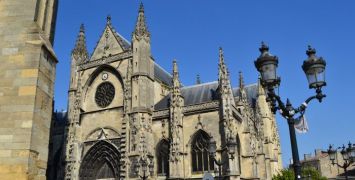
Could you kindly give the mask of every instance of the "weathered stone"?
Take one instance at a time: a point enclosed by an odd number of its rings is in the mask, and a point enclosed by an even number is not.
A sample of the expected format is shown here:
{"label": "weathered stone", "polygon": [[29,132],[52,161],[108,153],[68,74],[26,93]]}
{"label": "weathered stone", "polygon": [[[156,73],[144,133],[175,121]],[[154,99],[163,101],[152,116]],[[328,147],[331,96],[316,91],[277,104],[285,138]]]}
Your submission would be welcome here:
{"label": "weathered stone", "polygon": [[[0,4],[0,59],[1,63],[0,70],[0,173],[0,179],[44,179],[48,152],[48,144],[49,128],[51,120],[54,81],[56,60],[54,54],[48,55],[45,60],[40,55],[48,51],[53,52],[52,45],[48,42],[50,34],[41,30],[45,29],[51,32],[53,15],[56,8],[52,3],[58,0],[48,0],[48,4],[36,9],[36,1],[21,0],[17,1],[9,0],[2,0]],[[41,22],[36,18],[36,14],[41,17],[48,16],[45,22]],[[40,80],[48,77],[52,79],[44,81]],[[39,89],[45,87],[45,92]]]}
{"label": "weathered stone", "polygon": [[[223,169],[223,176],[229,179],[269,179],[282,168],[280,143],[275,118],[271,112],[261,85],[254,84],[245,86],[241,75],[239,88],[232,88],[228,71],[222,51],[220,49],[218,81],[184,87],[180,84],[177,62],[173,63],[173,75],[168,73],[154,62],[151,56],[150,45],[150,34],[146,24],[143,6],[141,6],[131,43],[127,41],[114,30],[109,16],[105,28],[91,58],[86,48],[84,25],[81,26],[75,46],[72,52],[70,85],[68,100],[68,112],[59,112],[56,117],[62,121],[66,118],[68,126],[66,131],[63,125],[54,125],[55,129],[49,141],[53,144],[49,158],[49,178],[68,179],[92,178],[137,179],[136,169],[142,174],[142,169],[139,162],[143,160],[147,163],[149,171],[144,172],[152,179],[202,179],[204,171],[215,171],[217,167],[213,163],[208,153],[208,144],[212,137],[216,140],[217,150],[216,158],[225,161],[226,165]],[[221,153],[229,142],[236,145],[236,152],[231,155],[226,152]],[[63,146],[57,142],[66,138],[64,152],[59,149]],[[65,168],[54,159],[65,159]],[[109,88],[101,89],[102,83],[109,84]],[[107,174],[93,174],[102,170]],[[45,91],[43,86],[41,90]]]}

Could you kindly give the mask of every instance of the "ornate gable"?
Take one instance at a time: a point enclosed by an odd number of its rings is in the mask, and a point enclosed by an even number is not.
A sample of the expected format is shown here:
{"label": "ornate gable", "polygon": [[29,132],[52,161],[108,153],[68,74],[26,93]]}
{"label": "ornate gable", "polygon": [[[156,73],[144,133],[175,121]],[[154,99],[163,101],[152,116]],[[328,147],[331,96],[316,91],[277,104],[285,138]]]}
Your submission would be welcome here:
{"label": "ornate gable", "polygon": [[111,55],[113,55],[121,53],[130,49],[130,43],[125,39],[112,27],[111,23],[111,19],[109,16],[107,19],[107,23],[103,33],[100,38],[94,51],[92,55],[91,60],[94,60],[99,59],[103,57],[107,57]]}

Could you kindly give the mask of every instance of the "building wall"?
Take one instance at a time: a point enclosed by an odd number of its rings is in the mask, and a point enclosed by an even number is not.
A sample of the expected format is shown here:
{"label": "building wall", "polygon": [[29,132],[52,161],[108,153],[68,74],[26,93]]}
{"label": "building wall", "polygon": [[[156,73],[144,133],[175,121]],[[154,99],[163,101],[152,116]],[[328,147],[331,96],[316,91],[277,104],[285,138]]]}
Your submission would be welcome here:
{"label": "building wall", "polygon": [[[305,153],[304,158],[301,162],[303,166],[308,166],[313,167],[320,172],[321,175],[327,178],[335,178],[339,175],[343,173],[344,173],[344,169],[339,167],[336,165],[332,165],[331,161],[329,160],[329,156],[326,152],[321,150],[322,149],[316,149],[314,155],[310,154],[306,154]],[[338,151],[337,153],[335,162],[341,165],[343,165],[344,161],[340,152]],[[347,170],[353,169],[355,169],[350,166]]]}
{"label": "building wall", "polygon": [[55,69],[57,60],[52,47],[57,0],[20,0],[16,1],[10,0],[1,0],[0,5],[0,59],[1,63],[0,70],[0,139],[1,143],[0,148],[0,177],[3,179],[45,179],[45,175],[47,164],[49,134],[49,130],[51,121],[53,94],[53,90],[55,75]]}

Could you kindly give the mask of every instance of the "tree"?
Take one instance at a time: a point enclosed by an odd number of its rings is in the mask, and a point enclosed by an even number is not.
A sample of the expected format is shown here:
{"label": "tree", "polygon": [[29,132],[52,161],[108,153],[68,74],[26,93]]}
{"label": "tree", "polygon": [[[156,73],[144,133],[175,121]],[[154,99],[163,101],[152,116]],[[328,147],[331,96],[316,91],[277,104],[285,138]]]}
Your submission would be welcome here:
{"label": "tree", "polygon": [[[307,179],[318,180],[325,180],[328,178],[321,176],[321,174],[313,167],[302,167],[302,174],[301,174],[303,178],[301,179],[309,180]],[[294,180],[294,173],[292,168],[289,168],[281,170],[279,174],[276,175],[271,179],[276,180]]]}

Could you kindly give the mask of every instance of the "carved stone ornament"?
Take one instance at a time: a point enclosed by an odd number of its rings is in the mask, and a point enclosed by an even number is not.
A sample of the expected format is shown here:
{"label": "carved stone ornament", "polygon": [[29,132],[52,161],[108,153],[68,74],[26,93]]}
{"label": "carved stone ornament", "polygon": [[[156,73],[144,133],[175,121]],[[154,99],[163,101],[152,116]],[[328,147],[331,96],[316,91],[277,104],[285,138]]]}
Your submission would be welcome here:
{"label": "carved stone ornament", "polygon": [[97,88],[95,95],[95,100],[98,106],[102,108],[104,108],[111,104],[112,100],[114,99],[115,93],[115,89],[113,85],[111,83],[107,82],[102,82]]}

